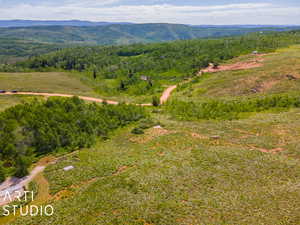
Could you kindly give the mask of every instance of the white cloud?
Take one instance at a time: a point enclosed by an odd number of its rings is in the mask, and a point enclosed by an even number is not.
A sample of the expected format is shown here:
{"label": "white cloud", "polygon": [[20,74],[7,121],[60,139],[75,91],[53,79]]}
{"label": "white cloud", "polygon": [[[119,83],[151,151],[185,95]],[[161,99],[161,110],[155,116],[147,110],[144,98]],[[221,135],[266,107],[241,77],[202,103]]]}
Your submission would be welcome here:
{"label": "white cloud", "polygon": [[59,20],[76,19],[96,21],[122,21],[142,23],[155,22],[177,23],[196,24],[300,24],[300,7],[281,7],[266,3],[233,4],[209,6],[179,6],[166,4],[148,5],[130,5],[108,6],[120,0],[87,0],[94,3],[89,4],[85,0],[83,4],[75,0],[70,0],[68,4],[60,6],[38,5],[31,5],[23,4],[8,8],[0,8],[0,19],[55,19]]}
{"label": "white cloud", "polygon": [[65,7],[66,6],[75,7],[87,7],[88,5],[89,9],[91,7],[100,7],[115,4],[120,2],[122,0],[86,0],[82,1],[74,0],[68,0],[64,2]]}

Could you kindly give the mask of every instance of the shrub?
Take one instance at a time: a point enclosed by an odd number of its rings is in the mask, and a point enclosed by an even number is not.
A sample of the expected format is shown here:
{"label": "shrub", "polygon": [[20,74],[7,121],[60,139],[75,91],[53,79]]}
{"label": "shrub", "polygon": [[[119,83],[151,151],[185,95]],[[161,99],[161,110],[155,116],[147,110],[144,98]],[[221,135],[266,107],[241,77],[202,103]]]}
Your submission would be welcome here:
{"label": "shrub", "polygon": [[138,134],[136,135],[144,134],[144,133],[143,129],[142,129],[138,127],[136,128],[135,128],[130,132],[133,134]]}
{"label": "shrub", "polygon": [[143,129],[147,129],[154,126],[156,124],[152,119],[148,118],[144,119],[142,119],[139,123],[139,128]]}
{"label": "shrub", "polygon": [[155,96],[153,96],[152,100],[152,104],[153,106],[158,107],[160,105],[160,101],[159,97]]}
{"label": "shrub", "polygon": [[2,162],[0,162],[0,183],[4,181],[6,177],[5,170],[3,166]]}

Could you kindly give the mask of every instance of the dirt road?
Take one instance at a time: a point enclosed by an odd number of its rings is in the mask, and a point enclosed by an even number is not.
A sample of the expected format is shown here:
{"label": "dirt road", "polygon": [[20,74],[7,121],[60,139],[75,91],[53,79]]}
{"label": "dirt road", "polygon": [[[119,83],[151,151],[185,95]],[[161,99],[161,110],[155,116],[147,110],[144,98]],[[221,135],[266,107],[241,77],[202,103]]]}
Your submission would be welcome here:
{"label": "dirt road", "polygon": [[21,178],[11,177],[9,178],[4,182],[0,185],[0,206],[6,205],[7,204],[15,200],[24,194],[25,188],[34,178],[36,175],[43,171],[46,167],[47,166],[36,166],[30,173],[28,176]]}
{"label": "dirt road", "polygon": [[[70,98],[76,96],[74,95],[65,94],[53,93],[47,93],[29,92],[19,92],[15,93],[7,92],[8,93],[4,93],[0,94],[1,95],[32,95],[36,96],[53,97],[68,97]],[[104,100],[102,99],[90,97],[80,96],[78,96],[79,98],[83,100],[95,102],[102,103]],[[118,102],[109,100],[105,100],[108,104],[118,104]]]}
{"label": "dirt road", "polygon": [[168,87],[163,93],[160,99],[160,103],[163,104],[169,99],[171,94],[177,87],[177,85],[173,85],[173,86]]}

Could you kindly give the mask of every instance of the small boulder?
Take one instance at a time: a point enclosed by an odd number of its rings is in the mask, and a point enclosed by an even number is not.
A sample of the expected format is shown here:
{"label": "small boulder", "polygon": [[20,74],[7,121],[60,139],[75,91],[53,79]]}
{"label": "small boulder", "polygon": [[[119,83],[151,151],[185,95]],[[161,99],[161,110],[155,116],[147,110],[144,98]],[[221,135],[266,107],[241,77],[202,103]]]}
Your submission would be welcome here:
{"label": "small boulder", "polygon": [[286,75],[286,77],[290,80],[294,80],[298,79],[294,76],[290,74]]}
{"label": "small boulder", "polygon": [[254,88],[252,88],[251,91],[253,93],[258,93],[260,91],[258,89]]}
{"label": "small boulder", "polygon": [[220,136],[216,135],[212,136],[211,135],[210,139],[215,140],[219,140],[220,138]]}
{"label": "small boulder", "polygon": [[62,169],[65,171],[69,171],[74,169],[74,166],[68,166]]}

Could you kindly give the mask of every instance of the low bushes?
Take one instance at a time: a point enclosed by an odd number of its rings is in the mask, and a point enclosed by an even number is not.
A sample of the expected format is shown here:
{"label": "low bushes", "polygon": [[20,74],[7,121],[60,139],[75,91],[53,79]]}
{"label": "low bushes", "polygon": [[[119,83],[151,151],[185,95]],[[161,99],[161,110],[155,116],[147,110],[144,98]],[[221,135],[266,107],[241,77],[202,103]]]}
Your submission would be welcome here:
{"label": "low bushes", "polygon": [[241,113],[260,112],[276,108],[285,108],[300,107],[300,94],[278,94],[276,95],[267,96],[245,99],[229,100],[225,101],[221,100],[208,100],[204,102],[197,103],[193,102],[187,102],[174,100],[167,103],[166,107],[167,111],[177,118],[180,119],[190,120],[205,119],[223,119],[228,120],[237,119],[241,118]]}

